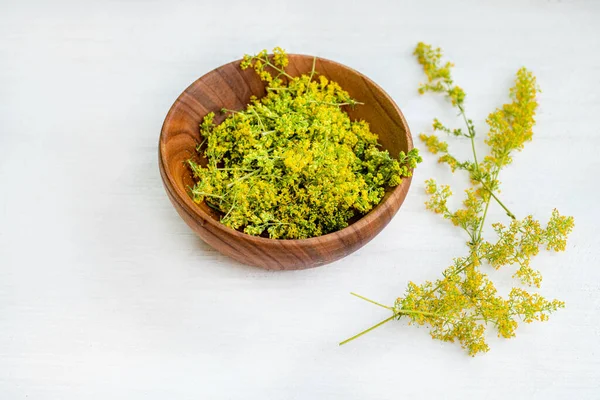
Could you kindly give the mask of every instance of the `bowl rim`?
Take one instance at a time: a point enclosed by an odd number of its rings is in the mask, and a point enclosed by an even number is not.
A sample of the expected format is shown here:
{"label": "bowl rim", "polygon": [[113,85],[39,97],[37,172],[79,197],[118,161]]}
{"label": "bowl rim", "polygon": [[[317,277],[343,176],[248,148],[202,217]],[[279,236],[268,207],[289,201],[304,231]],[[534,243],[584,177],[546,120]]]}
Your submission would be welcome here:
{"label": "bowl rim", "polygon": [[[251,235],[231,228],[216,220],[197,205],[188,194],[184,192],[174,183],[174,179],[163,151],[164,136],[175,106],[185,93],[205,77],[231,64],[239,64],[243,59],[237,59],[213,69],[199,77],[184,89],[170,107],[161,128],[159,139],[159,168],[168,194],[174,198],[182,209],[192,218],[203,221],[202,225],[208,224],[224,233],[237,239],[255,242],[258,245],[276,242],[280,245],[298,246],[299,245],[308,246],[320,244],[327,239],[344,239],[369,226],[370,223],[386,211],[383,205],[400,196],[405,187],[407,193],[412,181],[412,176],[403,178],[401,184],[389,191],[373,209],[346,227],[339,230],[322,235],[303,239],[274,239]],[[321,57],[295,53],[288,53],[288,57],[296,57],[322,60],[346,70],[358,76],[369,84],[380,90],[384,97],[393,107],[400,118],[400,122],[405,130],[408,147],[408,151],[414,148],[411,131],[402,111],[388,93],[379,85],[370,78],[358,71],[341,63]]]}

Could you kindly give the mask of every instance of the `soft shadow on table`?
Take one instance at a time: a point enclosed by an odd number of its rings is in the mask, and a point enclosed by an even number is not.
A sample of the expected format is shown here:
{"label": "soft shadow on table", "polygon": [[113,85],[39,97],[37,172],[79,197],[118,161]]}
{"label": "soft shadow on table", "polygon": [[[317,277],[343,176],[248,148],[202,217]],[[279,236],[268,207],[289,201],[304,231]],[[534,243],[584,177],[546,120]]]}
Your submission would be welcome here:
{"label": "soft shadow on table", "polygon": [[266,277],[280,276],[281,274],[292,275],[314,270],[315,269],[301,270],[269,270],[245,264],[231,258],[222,254],[203,241],[203,240],[196,236],[194,250],[198,252],[198,257],[202,257],[202,264],[206,264],[210,260],[215,260],[219,267],[217,268],[229,270],[229,272],[236,274],[241,274],[247,277],[265,278]]}
{"label": "soft shadow on table", "polygon": [[195,250],[202,253],[206,256],[210,256],[215,258],[222,268],[229,268],[235,270],[239,272],[245,272],[247,273],[259,271],[272,272],[261,269],[245,264],[231,258],[220,253],[205,242],[200,238],[196,236],[195,244],[196,249]]}

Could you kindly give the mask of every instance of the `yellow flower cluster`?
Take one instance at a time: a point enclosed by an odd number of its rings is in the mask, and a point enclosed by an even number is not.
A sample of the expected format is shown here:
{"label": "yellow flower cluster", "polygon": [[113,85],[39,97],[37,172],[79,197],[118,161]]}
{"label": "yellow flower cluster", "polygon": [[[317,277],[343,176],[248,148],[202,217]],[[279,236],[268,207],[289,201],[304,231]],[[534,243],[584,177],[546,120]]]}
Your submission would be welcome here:
{"label": "yellow flower cluster", "polygon": [[[462,116],[467,128],[466,133],[459,129],[449,129],[436,119],[433,123],[433,130],[470,140],[474,160],[460,161],[450,154],[448,144],[434,135],[419,135],[432,154],[442,153],[438,161],[448,164],[453,172],[458,169],[468,171],[472,186],[466,192],[463,208],[451,212],[447,204],[452,193],[448,185],[438,185],[433,179],[426,181],[426,191],[430,196],[425,206],[430,210],[441,215],[463,229],[468,236],[468,256],[459,258],[443,272],[443,278],[418,285],[410,281],[405,295],[397,299],[393,307],[382,306],[392,311],[392,316],[376,326],[393,319],[408,318],[410,323],[429,326],[432,338],[450,342],[457,341],[472,355],[490,350],[484,338],[487,327],[494,326],[501,337],[512,338],[520,322],[545,321],[551,313],[565,306],[560,300],[548,300],[536,293],[532,293],[522,288],[513,288],[506,299],[499,295],[493,283],[481,270],[483,261],[495,268],[516,266],[513,277],[525,285],[539,288],[542,280],[541,273],[530,266],[532,258],[538,254],[541,247],[556,251],[565,251],[567,237],[574,227],[573,217],[562,216],[555,209],[545,228],[530,215],[519,221],[498,197],[498,176],[501,169],[512,162],[512,153],[523,149],[525,143],[532,139],[532,128],[535,122],[537,84],[534,76],[523,67],[517,73],[515,85],[510,91],[511,102],[494,111],[487,119],[490,128],[486,142],[489,147],[489,155],[479,163],[474,145],[475,131],[472,121],[466,117],[464,104],[465,93],[454,84],[451,75],[452,63],[441,64],[441,49],[419,43],[414,52],[429,81],[419,87],[419,91],[444,93]],[[498,237],[495,242],[485,241],[481,235],[489,207],[492,200],[505,210],[511,221],[508,227],[498,223],[492,225]],[[351,340],[371,330],[369,329],[345,341]]]}
{"label": "yellow flower cluster", "polygon": [[198,147],[198,152],[206,157],[207,165],[203,166],[190,159],[189,163],[197,182],[190,192],[195,202],[205,202],[223,215],[220,222],[234,229],[243,230],[246,234],[266,236],[275,239],[300,239],[322,235],[346,227],[350,219],[368,212],[382,200],[386,188],[400,184],[403,177],[412,175],[412,170],[420,160],[417,150],[399,154],[397,159],[378,147],[377,135],[370,131],[368,122],[351,120],[342,107],[360,104],[354,100],[339,85],[314,72],[293,78],[284,71],[289,62],[286,54],[281,48],[275,48],[270,56],[265,49],[254,56],[246,55],[241,64],[242,69],[253,68],[267,84],[267,95],[260,99],[253,98],[250,104],[242,111],[223,110],[228,116],[217,126],[214,113],[207,114],[199,128],[203,141]]}
{"label": "yellow flower cluster", "polygon": [[[565,244],[566,236],[572,227],[572,217],[562,217],[555,211],[545,230],[530,216],[521,221],[512,221],[510,227],[506,228],[500,224],[493,225],[500,238],[496,243],[485,242],[480,245],[470,245],[470,254],[466,257],[456,259],[453,265],[444,271],[442,279],[420,285],[410,282],[404,296],[397,299],[393,309],[394,315],[398,318],[404,316],[409,318],[410,322],[420,325],[429,325],[432,338],[451,342],[458,341],[472,355],[490,350],[485,340],[486,325],[495,325],[499,336],[509,338],[514,336],[519,320],[528,323],[535,320],[544,321],[548,319],[549,314],[564,306],[563,302],[556,300],[548,300],[536,293],[531,293],[521,288],[513,288],[506,299],[499,295],[493,283],[480,269],[481,261],[486,261],[495,268],[515,264],[519,266],[514,276],[527,285],[540,287],[541,275],[529,267],[530,258],[538,253],[541,245],[548,244],[551,239]],[[564,227],[562,234],[556,235],[552,232],[552,227],[558,224]]]}
{"label": "yellow flower cluster", "polygon": [[542,278],[540,273],[530,267],[531,258],[538,254],[540,247],[546,245],[547,250],[563,251],[566,247],[567,236],[574,227],[574,218],[561,216],[555,208],[546,227],[542,228],[540,223],[530,215],[522,220],[512,220],[508,228],[498,222],[492,225],[499,238],[494,244],[486,241],[481,243],[480,250],[481,257],[486,259],[490,264],[497,269],[503,266],[512,265],[518,265],[519,267],[514,276],[522,281],[525,285],[540,287]]}
{"label": "yellow flower cluster", "polygon": [[465,98],[465,92],[458,86],[454,85],[451,75],[451,68],[455,65],[450,62],[446,62],[445,64],[441,65],[442,53],[441,48],[434,48],[420,41],[415,49],[414,54],[421,65],[428,79],[428,83],[421,84],[419,88],[419,93],[423,94],[428,91],[444,93],[448,96],[453,106],[461,106]]}
{"label": "yellow flower cluster", "polygon": [[510,153],[515,150],[519,151],[523,149],[524,143],[532,140],[533,133],[532,129],[535,122],[535,113],[538,105],[536,99],[538,89],[536,80],[532,73],[524,68],[517,71],[515,86],[510,91],[510,96],[513,101],[492,113],[488,117],[487,122],[490,128],[486,143],[490,148],[490,155],[486,157],[485,162],[487,168],[500,168],[511,163]]}

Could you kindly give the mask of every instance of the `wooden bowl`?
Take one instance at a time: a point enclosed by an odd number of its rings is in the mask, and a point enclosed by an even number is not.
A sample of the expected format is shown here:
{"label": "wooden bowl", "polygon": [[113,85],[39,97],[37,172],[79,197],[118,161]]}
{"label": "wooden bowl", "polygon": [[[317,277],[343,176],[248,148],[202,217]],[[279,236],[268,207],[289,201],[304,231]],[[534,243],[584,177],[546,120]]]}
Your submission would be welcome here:
{"label": "wooden bowl", "polygon": [[[169,111],[163,124],[159,144],[159,164],[161,176],[168,195],[176,210],[186,223],[207,243],[222,253],[243,263],[268,269],[281,270],[303,269],[323,265],[345,257],[367,243],[387,225],[404,201],[411,182],[410,178],[404,179],[401,185],[387,191],[380,204],[364,216],[344,229],[315,238],[292,240],[279,240],[253,236],[235,230],[220,223],[218,214],[205,204],[194,204],[186,189],[195,183],[185,161],[191,158],[206,164],[206,160],[199,159],[195,147],[200,140],[199,125],[203,117],[210,112],[215,112],[217,124],[225,118],[219,111],[223,108],[238,110],[244,109],[252,95],[259,97],[265,96],[265,86],[252,69],[240,70],[240,60],[222,66],[204,75],[189,86],[177,99]],[[409,128],[400,110],[391,98],[379,86],[359,72],[333,61],[316,58],[316,72],[336,82],[354,98],[365,104],[347,110],[352,120],[363,119],[370,123],[371,130],[378,134],[381,146],[395,156],[402,150],[406,152],[413,147]],[[292,77],[311,72],[314,57],[303,55],[289,55],[289,66],[285,69]]]}

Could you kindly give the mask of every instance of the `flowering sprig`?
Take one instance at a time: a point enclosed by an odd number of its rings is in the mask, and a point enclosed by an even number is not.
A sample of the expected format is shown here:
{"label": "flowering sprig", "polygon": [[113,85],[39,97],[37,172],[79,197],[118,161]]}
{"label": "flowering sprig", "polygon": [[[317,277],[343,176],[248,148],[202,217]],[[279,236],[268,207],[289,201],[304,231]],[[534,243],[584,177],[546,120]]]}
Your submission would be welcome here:
{"label": "flowering sprig", "polygon": [[[270,82],[283,76],[289,79],[293,79],[290,75],[285,72],[285,66],[286,68],[289,62],[286,51],[279,47],[275,47],[273,50],[273,55],[270,57],[267,50],[263,50],[257,54],[253,55],[245,54],[239,67],[244,70],[251,67],[253,68],[263,81]],[[268,67],[278,74],[274,76],[269,72]]]}
{"label": "flowering sprig", "polygon": [[[493,283],[481,269],[483,262],[496,269],[514,266],[513,277],[526,286],[540,287],[542,279],[540,272],[530,266],[532,258],[539,253],[541,247],[556,251],[565,251],[567,237],[574,227],[573,217],[562,216],[555,209],[545,227],[531,215],[519,220],[498,197],[500,171],[512,162],[513,152],[522,150],[525,143],[531,141],[537,106],[536,94],[539,90],[534,75],[524,68],[518,70],[514,86],[510,90],[511,102],[492,112],[488,117],[489,132],[485,142],[489,148],[489,155],[479,162],[474,143],[476,133],[472,121],[465,116],[465,92],[454,84],[451,74],[452,62],[442,63],[442,51],[420,42],[414,52],[429,81],[418,88],[420,93],[431,92],[444,93],[465,123],[466,130],[448,128],[435,118],[433,130],[470,140],[473,160],[460,161],[450,153],[448,144],[435,134],[419,136],[432,154],[440,154],[438,162],[448,164],[452,171],[465,170],[469,175],[472,187],[467,190],[462,209],[451,210],[447,203],[452,194],[449,185],[439,185],[433,180],[426,181],[426,192],[430,196],[426,204],[427,209],[439,214],[464,230],[468,237],[468,256],[456,258],[452,265],[444,270],[441,278],[433,282],[427,281],[420,285],[410,282],[404,295],[396,300],[393,306],[386,306],[359,295],[354,295],[391,311],[392,316],[340,344],[346,343],[393,319],[408,318],[409,324],[428,325],[432,338],[450,342],[457,341],[472,355],[490,350],[485,339],[486,328],[494,325],[499,336],[507,338],[513,337],[519,322],[545,321],[551,313],[565,306],[560,300],[548,300],[537,293],[532,293],[520,287],[514,287],[506,298],[499,295]],[[491,224],[498,237],[496,243],[482,239],[482,232],[490,204],[492,200],[504,209],[511,221],[508,226],[498,223]]]}

